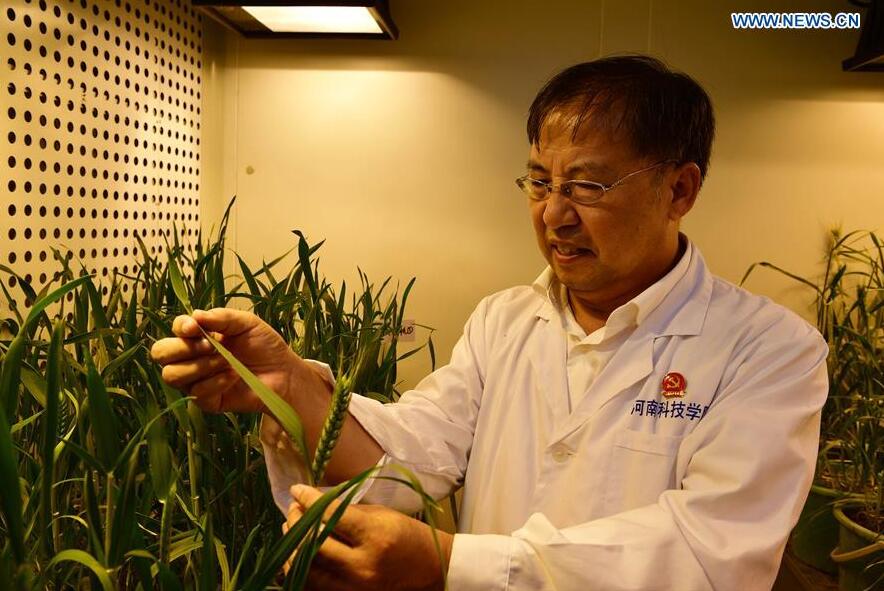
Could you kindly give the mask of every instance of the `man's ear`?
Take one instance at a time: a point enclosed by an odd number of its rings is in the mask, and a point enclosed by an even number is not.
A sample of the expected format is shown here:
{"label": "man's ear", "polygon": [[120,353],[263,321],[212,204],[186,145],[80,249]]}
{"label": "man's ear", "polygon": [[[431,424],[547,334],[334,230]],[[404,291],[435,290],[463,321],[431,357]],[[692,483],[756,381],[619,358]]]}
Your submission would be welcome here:
{"label": "man's ear", "polygon": [[701,173],[699,168],[694,162],[688,162],[677,167],[671,175],[667,175],[672,196],[669,206],[669,216],[671,220],[678,221],[691,210],[697,198],[701,185]]}

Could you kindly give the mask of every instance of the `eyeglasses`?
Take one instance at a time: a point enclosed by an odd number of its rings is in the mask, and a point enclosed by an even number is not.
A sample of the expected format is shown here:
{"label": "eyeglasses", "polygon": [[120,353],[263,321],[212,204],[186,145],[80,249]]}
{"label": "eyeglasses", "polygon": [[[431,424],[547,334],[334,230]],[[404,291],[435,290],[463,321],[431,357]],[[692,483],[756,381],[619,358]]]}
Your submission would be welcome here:
{"label": "eyeglasses", "polygon": [[580,180],[569,180],[556,185],[552,183],[532,178],[528,175],[517,178],[515,182],[520,189],[531,199],[537,201],[542,201],[548,198],[550,194],[558,188],[563,196],[578,204],[585,205],[591,205],[601,200],[607,192],[622,184],[625,180],[633,176],[656,168],[662,165],[679,161],[670,159],[653,164],[645,168],[631,172],[609,185],[592,181]]}

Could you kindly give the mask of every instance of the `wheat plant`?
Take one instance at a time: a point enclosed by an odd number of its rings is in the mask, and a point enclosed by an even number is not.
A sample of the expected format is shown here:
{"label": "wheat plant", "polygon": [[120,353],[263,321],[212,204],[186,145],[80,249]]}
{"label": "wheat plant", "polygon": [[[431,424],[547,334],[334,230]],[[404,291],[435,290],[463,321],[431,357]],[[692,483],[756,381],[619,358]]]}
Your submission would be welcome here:
{"label": "wheat plant", "polygon": [[[361,483],[377,474],[372,470],[333,488],[283,537],[279,532],[280,517],[269,490],[259,437],[258,414],[203,414],[189,397],[168,386],[147,353],[154,340],[170,335],[172,318],[193,309],[244,303],[279,332],[298,354],[331,364],[338,378],[330,414],[311,465],[317,482],[333,450],[351,391],[362,392],[385,401],[396,400],[396,363],[424,347],[399,354],[397,342],[411,281],[399,296],[386,280],[377,288],[361,273],[360,291],[348,297],[345,283],[337,291],[319,274],[318,248],[298,233],[297,255],[288,272],[278,272],[289,253],[251,270],[238,255],[239,277],[224,275],[228,206],[216,237],[199,235],[192,246],[180,243],[176,229],[163,259],[152,258],[138,238],[139,261],[131,275],[116,273],[106,282],[85,273],[66,252],[54,251],[60,271],[39,291],[11,268],[0,266],[0,286],[11,310],[0,323],[0,587],[18,590],[59,589],[145,590],[302,588],[314,554],[337,520],[320,521],[324,509],[337,497],[345,508]],[[298,416],[267,388],[250,382],[307,458]],[[419,492],[429,508],[436,506],[412,477],[396,479]],[[227,359],[246,381],[255,378],[231,356]],[[280,579],[280,567],[298,549],[286,579]],[[25,315],[14,304],[22,295],[30,307]],[[432,341],[426,345],[432,361]]]}
{"label": "wheat plant", "polygon": [[837,490],[864,507],[866,526],[877,531],[884,529],[884,241],[875,232],[865,231],[844,232],[836,228],[828,234],[821,278],[809,279],[790,272],[770,262],[753,263],[744,276],[744,283],[756,266],[772,269],[806,286],[813,292],[817,327],[829,345],[828,363],[829,393],[822,412],[821,438],[815,476],[816,482]]}

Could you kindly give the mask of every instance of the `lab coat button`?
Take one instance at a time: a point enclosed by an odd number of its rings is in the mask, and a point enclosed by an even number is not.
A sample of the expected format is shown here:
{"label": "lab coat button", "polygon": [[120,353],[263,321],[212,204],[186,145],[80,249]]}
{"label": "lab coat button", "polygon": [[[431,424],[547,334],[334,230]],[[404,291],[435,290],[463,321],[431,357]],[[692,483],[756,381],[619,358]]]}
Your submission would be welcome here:
{"label": "lab coat button", "polygon": [[554,461],[558,463],[562,463],[568,460],[570,453],[567,447],[561,444],[558,444],[552,447],[552,457]]}

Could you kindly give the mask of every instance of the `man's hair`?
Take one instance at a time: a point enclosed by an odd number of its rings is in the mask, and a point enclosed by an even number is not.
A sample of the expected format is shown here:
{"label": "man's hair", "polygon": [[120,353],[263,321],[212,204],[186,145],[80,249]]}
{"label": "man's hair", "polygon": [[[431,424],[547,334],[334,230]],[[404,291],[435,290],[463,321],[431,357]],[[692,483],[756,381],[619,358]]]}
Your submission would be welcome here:
{"label": "man's hair", "polygon": [[554,77],[540,90],[530,107],[527,124],[528,139],[531,144],[538,144],[544,123],[552,112],[576,113],[577,118],[572,131],[572,141],[576,139],[583,123],[589,117],[593,126],[614,133],[622,131],[636,155],[662,160],[673,159],[680,163],[693,162],[699,167],[702,180],[707,172],[714,133],[714,115],[710,98],[699,84],[688,75],[670,70],[664,63],[654,57],[639,55],[624,55],[604,58],[571,66]]}

